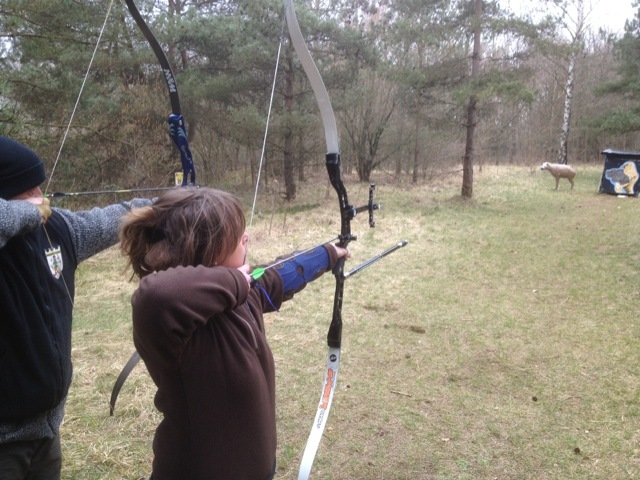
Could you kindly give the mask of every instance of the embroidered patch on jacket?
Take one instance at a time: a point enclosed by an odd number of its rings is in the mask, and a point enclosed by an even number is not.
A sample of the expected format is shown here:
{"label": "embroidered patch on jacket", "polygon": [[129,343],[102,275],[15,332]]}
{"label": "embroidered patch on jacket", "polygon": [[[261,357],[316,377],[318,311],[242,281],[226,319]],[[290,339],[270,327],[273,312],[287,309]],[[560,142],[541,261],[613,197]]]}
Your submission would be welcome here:
{"label": "embroidered patch on jacket", "polygon": [[45,250],[45,252],[50,269],[53,276],[57,279],[61,278],[63,267],[63,260],[61,252],[61,248],[59,247],[52,247],[51,249]]}

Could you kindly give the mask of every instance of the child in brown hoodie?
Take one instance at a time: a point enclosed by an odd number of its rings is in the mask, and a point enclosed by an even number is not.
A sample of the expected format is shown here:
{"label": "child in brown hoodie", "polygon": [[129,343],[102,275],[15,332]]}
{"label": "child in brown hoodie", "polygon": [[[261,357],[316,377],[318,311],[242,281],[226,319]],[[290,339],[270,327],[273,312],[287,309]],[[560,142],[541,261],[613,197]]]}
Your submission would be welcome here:
{"label": "child in brown hoodie", "polygon": [[154,403],[164,417],[153,437],[153,480],[201,479],[232,480],[264,480],[273,478],[275,470],[276,437],[274,360],[265,336],[263,313],[276,310],[309,282],[332,269],[339,257],[348,256],[348,250],[328,244],[284,261],[275,268],[269,268],[258,281],[252,281],[250,267],[245,264],[248,237],[241,205],[234,195],[208,188],[182,188],[164,194],[154,205],[133,211],[126,219],[121,232],[122,248],[141,283],[132,298],[134,343],[158,389]]}

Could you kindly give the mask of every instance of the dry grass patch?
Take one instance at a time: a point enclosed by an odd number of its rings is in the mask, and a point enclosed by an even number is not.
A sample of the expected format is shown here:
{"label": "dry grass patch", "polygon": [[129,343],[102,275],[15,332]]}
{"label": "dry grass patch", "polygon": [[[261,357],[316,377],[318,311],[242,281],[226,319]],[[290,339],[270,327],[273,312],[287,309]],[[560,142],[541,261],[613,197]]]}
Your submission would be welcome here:
{"label": "dry grass patch", "polygon": [[[461,202],[458,177],[446,177],[426,186],[379,184],[378,195],[383,207],[375,230],[368,230],[365,214],[353,224],[360,239],[352,244],[352,266],[406,237],[410,245],[346,282],[344,309],[343,357],[332,414],[312,472],[313,479],[484,479],[634,479],[640,477],[639,417],[640,329],[637,314],[640,292],[638,200],[596,194],[601,167],[578,166],[575,189],[554,191],[554,180],[536,167],[486,167],[476,173],[474,200]],[[117,250],[110,250],[82,266],[77,292],[74,346],[75,373],[63,431],[66,479],[116,479],[147,478],[150,468],[152,434],[159,417],[153,406],[154,387],[141,364],[122,390],[114,417],[108,417],[108,400],[113,382],[132,351],[129,297],[136,285],[129,283]],[[334,286],[329,274],[304,290],[279,313],[267,316],[269,338],[277,366],[279,443],[277,478],[295,478],[320,391]],[[251,230],[250,261],[256,264],[330,238],[339,228],[335,196],[323,180],[301,185],[299,199],[287,206],[274,195],[262,197]],[[358,205],[366,199],[366,186],[348,184],[351,202]]]}

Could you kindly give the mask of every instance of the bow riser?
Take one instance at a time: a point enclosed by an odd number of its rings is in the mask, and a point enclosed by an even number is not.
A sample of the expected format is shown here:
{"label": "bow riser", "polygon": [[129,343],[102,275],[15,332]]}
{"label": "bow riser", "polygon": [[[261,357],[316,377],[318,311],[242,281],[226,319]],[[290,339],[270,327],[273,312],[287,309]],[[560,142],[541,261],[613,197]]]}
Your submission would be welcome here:
{"label": "bow riser", "polygon": [[192,159],[192,154],[189,146],[184,119],[182,115],[172,114],[168,116],[169,129],[169,133],[179,151],[183,168],[183,175],[182,186],[195,186],[195,174],[194,165]]}
{"label": "bow riser", "polygon": [[[349,243],[357,239],[351,232],[351,221],[356,215],[355,209],[349,204],[347,192],[342,179],[342,173],[339,153],[331,153],[326,155],[326,167],[330,182],[337,194],[340,208],[341,224],[338,246],[347,248]],[[344,289],[344,272],[345,258],[340,258],[336,264],[332,272],[336,280],[332,318],[327,337],[327,343],[329,347],[339,349],[341,346],[341,340],[343,323],[341,314],[343,301]]]}
{"label": "bow riser", "polygon": [[341,314],[344,291],[344,284],[345,278],[343,273],[344,269],[344,260],[340,258],[333,271],[336,278],[336,284],[333,307],[332,320],[327,335],[327,343],[329,347],[339,349],[341,346],[341,340],[343,323]]}
{"label": "bow riser", "polygon": [[358,239],[351,232],[351,220],[356,216],[356,210],[349,204],[347,192],[342,180],[342,173],[339,153],[331,153],[326,155],[326,167],[331,184],[336,192],[338,196],[341,219],[340,241],[339,246],[346,248],[349,242]]}

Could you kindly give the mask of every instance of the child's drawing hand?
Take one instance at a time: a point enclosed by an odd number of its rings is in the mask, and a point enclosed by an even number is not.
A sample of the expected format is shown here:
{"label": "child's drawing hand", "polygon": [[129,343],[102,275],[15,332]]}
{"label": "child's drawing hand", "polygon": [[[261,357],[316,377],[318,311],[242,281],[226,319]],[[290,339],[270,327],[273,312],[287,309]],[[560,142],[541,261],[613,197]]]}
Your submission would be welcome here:
{"label": "child's drawing hand", "polygon": [[248,285],[251,286],[252,278],[250,275],[250,271],[251,269],[249,265],[245,263],[237,269],[244,274],[246,280]]}

